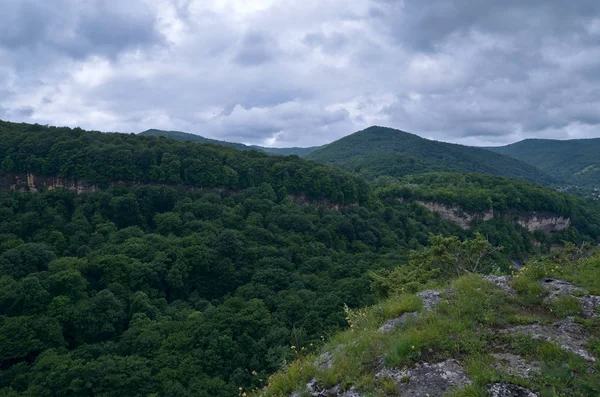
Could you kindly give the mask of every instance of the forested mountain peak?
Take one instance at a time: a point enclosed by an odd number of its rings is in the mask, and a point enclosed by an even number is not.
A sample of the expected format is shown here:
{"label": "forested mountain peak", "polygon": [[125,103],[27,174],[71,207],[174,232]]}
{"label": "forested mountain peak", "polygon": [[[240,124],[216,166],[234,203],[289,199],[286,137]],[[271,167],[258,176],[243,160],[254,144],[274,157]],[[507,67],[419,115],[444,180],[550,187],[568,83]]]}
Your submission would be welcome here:
{"label": "forested mountain peak", "polygon": [[589,139],[558,140],[544,139],[528,139],[501,147],[487,147],[491,151],[507,155],[525,162],[536,167],[546,173],[553,175],[560,183],[579,185],[600,189],[600,138],[593,138]]}
{"label": "forested mountain peak", "polygon": [[346,169],[359,172],[371,178],[383,175],[400,176],[435,171],[474,172],[510,177],[545,184],[553,182],[551,177],[530,165],[501,154],[492,155],[484,149],[426,139],[414,134],[385,127],[373,126],[345,137],[315,150],[305,157],[317,161],[336,165]]}

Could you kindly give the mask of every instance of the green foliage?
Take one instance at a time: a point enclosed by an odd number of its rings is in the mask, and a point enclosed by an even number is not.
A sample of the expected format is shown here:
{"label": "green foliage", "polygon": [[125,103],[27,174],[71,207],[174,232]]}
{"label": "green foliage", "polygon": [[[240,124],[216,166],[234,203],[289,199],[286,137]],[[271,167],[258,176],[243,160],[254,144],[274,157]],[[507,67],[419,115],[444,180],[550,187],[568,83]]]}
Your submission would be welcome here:
{"label": "green foliage", "polygon": [[558,215],[570,218],[573,227],[561,232],[557,232],[550,238],[538,234],[536,237],[548,244],[554,242],[595,240],[600,237],[600,204],[542,186],[495,176],[474,174],[428,173],[429,174],[407,176],[400,181],[390,181],[376,190],[376,195],[385,200],[416,200],[457,205],[463,210],[469,213],[479,213],[492,210],[499,219],[473,225],[474,229],[487,236],[495,245],[501,245],[516,256],[520,253],[530,251],[531,247],[526,245],[516,246],[505,236],[521,233],[514,226],[513,217],[517,215],[530,216],[533,212],[550,215]]}
{"label": "green foliage", "polygon": [[[270,384],[279,388],[267,388],[266,396],[284,396],[304,390],[309,379],[314,377],[325,386],[339,385],[344,390],[354,388],[362,395],[398,395],[398,384],[405,380],[382,376],[377,379],[373,374],[381,369],[382,360],[389,369],[404,369],[421,362],[434,363],[453,358],[465,369],[472,382],[460,390],[452,390],[448,395],[455,397],[487,397],[487,386],[495,382],[506,382],[527,387],[542,396],[596,396],[600,390],[599,366],[551,342],[532,338],[526,335],[498,332],[511,326],[511,319],[532,317],[532,307],[523,303],[523,292],[528,293],[524,288],[518,289],[516,296],[508,296],[505,291],[478,275],[466,275],[450,281],[444,287],[447,292],[432,311],[422,313],[394,331],[376,332],[379,325],[386,320],[380,316],[382,306],[390,306],[395,301],[409,302],[409,295],[389,298],[381,303],[351,313],[352,323],[357,325],[333,338],[323,349],[332,359],[330,367],[306,366],[295,365],[295,374],[283,371],[270,378]],[[597,252],[589,251],[584,254],[578,249],[544,261],[544,272],[551,271],[549,263],[562,262],[565,273],[577,277],[594,269],[598,258]],[[532,371],[527,378],[520,378],[499,363],[493,354],[499,351],[517,354],[530,362],[538,362],[542,373]],[[600,353],[600,331],[598,319],[580,320],[592,338],[586,348],[595,354]],[[514,287],[524,282],[540,285],[538,279],[539,269],[531,270],[533,265],[529,265],[515,280]],[[551,307],[537,306],[539,320],[545,318],[557,321]],[[319,362],[315,355],[300,361],[306,364]]]}
{"label": "green foliage", "polygon": [[399,177],[411,174],[440,171],[463,172],[473,172],[503,176],[547,184],[552,182],[552,178],[532,166],[504,155],[490,152],[484,149],[428,140],[409,133],[382,127],[371,127],[319,148],[306,155],[308,159],[339,166],[345,169],[360,173],[372,179],[384,175]]}
{"label": "green foliage", "polygon": [[456,277],[464,274],[487,273],[500,270],[496,257],[502,247],[495,247],[480,234],[476,233],[473,238],[462,241],[456,236],[445,237],[440,235],[431,235],[429,239],[429,245],[421,251],[412,251],[407,265],[397,267],[391,271],[385,269],[377,273],[373,272],[369,273],[373,279],[373,287],[380,297],[385,297],[410,292],[414,293],[433,283],[437,279],[446,279]]}
{"label": "green foliage", "polygon": [[[271,185],[276,192],[283,188],[289,194],[302,195],[311,200],[327,200],[335,203],[344,204],[367,201],[369,197],[369,188],[366,182],[359,177],[329,166],[314,164],[294,156],[272,156],[252,151],[239,151],[227,147],[176,141],[160,137],[92,132],[75,129],[11,123],[0,121],[0,170],[10,174],[35,173],[39,175],[58,176],[105,186],[115,181],[130,182],[149,182],[167,184],[182,184],[193,187],[230,189],[234,191],[259,186],[262,182]],[[136,207],[136,200],[127,194],[108,201],[108,205],[118,218],[118,227],[129,226],[137,223],[141,208]],[[154,200],[168,199],[157,195]]]}
{"label": "green foliage", "polygon": [[538,139],[529,139],[501,147],[490,147],[489,150],[510,156],[532,165],[546,173],[554,176],[559,182],[600,188],[600,158],[598,154],[600,150],[600,139],[595,139],[558,140]]}
{"label": "green foliage", "polygon": [[[237,193],[197,191],[160,186],[115,187],[81,195],[59,189],[36,193],[0,192],[0,213],[11,213],[0,221],[0,240],[0,391],[22,395],[140,395],[147,392],[162,395],[186,395],[229,396],[263,386],[270,375],[285,362],[314,350],[323,343],[321,338],[345,327],[343,303],[353,309],[375,303],[375,296],[369,289],[368,270],[390,268],[404,260],[409,246],[427,244],[428,231],[449,234],[449,226],[400,203],[386,208],[357,206],[333,210],[312,205],[298,206],[286,196],[280,197],[271,184],[264,183]],[[382,308],[382,314],[415,309],[417,300]],[[58,245],[56,235],[64,236]]]}
{"label": "green foliage", "polygon": [[248,146],[243,144],[217,140],[206,138],[199,135],[177,131],[168,131],[153,129],[140,132],[140,135],[147,136],[152,136],[163,137],[179,141],[183,141],[199,143],[203,143],[215,145],[231,147],[240,150],[255,150],[273,154],[284,155],[292,155],[303,156],[318,148],[319,147],[313,147],[303,148],[299,147],[283,148],[279,148],[265,147],[253,145]]}

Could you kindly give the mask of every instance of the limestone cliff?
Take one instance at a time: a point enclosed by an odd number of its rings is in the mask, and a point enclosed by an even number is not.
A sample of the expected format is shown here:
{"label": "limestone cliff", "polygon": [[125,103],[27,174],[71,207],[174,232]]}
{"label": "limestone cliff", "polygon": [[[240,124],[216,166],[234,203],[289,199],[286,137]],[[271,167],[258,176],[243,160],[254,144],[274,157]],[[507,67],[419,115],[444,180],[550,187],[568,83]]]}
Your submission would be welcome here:
{"label": "limestone cliff", "polygon": [[570,218],[554,214],[533,212],[527,213],[516,213],[509,211],[504,213],[492,210],[481,212],[467,212],[457,205],[452,205],[436,202],[431,202],[415,201],[419,204],[431,211],[440,215],[440,217],[456,224],[465,229],[470,229],[472,221],[487,221],[497,217],[505,217],[512,218],[514,222],[525,228],[530,232],[540,231],[549,234],[566,229],[570,226],[571,222]]}
{"label": "limestone cliff", "polygon": [[494,214],[493,210],[480,213],[472,213],[465,211],[458,205],[450,205],[434,202],[426,202],[418,201],[416,202],[429,210],[440,215],[440,217],[456,224],[465,229],[469,229],[472,221],[479,220],[487,221],[494,218]]}

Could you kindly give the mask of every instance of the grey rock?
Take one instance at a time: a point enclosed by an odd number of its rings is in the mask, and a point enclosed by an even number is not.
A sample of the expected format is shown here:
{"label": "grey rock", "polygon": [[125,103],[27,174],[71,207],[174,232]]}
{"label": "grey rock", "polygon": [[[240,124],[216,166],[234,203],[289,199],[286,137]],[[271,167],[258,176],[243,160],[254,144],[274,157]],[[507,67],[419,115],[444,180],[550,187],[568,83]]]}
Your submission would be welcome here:
{"label": "grey rock", "polygon": [[334,352],[328,352],[330,351],[325,352],[318,357],[314,362],[315,366],[321,369],[328,369],[332,367],[334,362],[334,357],[333,353],[339,351],[345,347],[345,344],[340,344],[335,348]]}
{"label": "grey rock", "polygon": [[[321,387],[315,378],[313,378],[306,384],[306,390],[310,396],[315,397],[361,397],[363,396],[353,388],[344,392],[339,384],[331,388],[327,389]],[[290,397],[296,397],[300,395],[296,394],[295,396],[290,395]]]}
{"label": "grey rock", "polygon": [[505,383],[500,382],[489,385],[487,391],[490,397],[539,397],[539,395],[535,393],[530,390],[516,385]]}
{"label": "grey rock", "polygon": [[589,295],[588,291],[580,287],[575,286],[570,283],[563,280],[559,280],[548,278],[543,280],[541,284],[543,288],[547,290],[549,294],[545,301],[550,302],[562,296],[571,296],[576,298],[580,302],[581,310],[580,315],[586,318],[591,318],[600,317],[600,315],[596,309],[600,304],[600,296]]}
{"label": "grey rock", "polygon": [[493,354],[494,358],[500,362],[500,368],[510,375],[526,379],[532,378],[533,376],[541,374],[541,368],[539,363],[535,362],[528,362],[521,357],[510,353],[497,353]]}
{"label": "grey rock", "polygon": [[512,295],[516,295],[516,291],[509,285],[510,280],[512,280],[512,276],[497,276],[490,275],[483,277],[487,280],[493,283],[502,289],[509,295],[514,296]]}
{"label": "grey rock", "polygon": [[585,318],[595,318],[600,317],[600,314],[597,309],[600,305],[600,296],[589,295],[579,298],[581,307],[581,315]]}
{"label": "grey rock", "polygon": [[315,360],[315,362],[314,363],[316,367],[323,369],[328,369],[332,367],[333,363],[333,354],[330,352],[326,352],[322,354]]}
{"label": "grey rock", "polygon": [[566,319],[550,325],[534,324],[518,326],[500,331],[506,334],[519,334],[526,335],[535,340],[544,340],[555,344],[563,349],[571,352],[591,361],[595,361],[595,357],[584,348],[588,339],[582,326],[573,322],[571,318]]}
{"label": "grey rock", "polygon": [[581,288],[575,286],[563,280],[559,280],[548,278],[542,280],[541,285],[549,294],[546,299],[553,300],[557,298],[562,295],[577,296],[588,295],[587,291]]}
{"label": "grey rock", "polygon": [[424,396],[435,397],[442,396],[452,389],[464,386],[471,383],[463,368],[454,359],[450,359],[443,362],[432,364],[424,363],[418,364],[415,368],[403,370],[389,369],[384,369],[375,374],[376,378],[391,378],[398,388],[399,395],[406,397],[419,397]]}
{"label": "grey rock", "polygon": [[425,290],[415,294],[422,299],[423,305],[423,310],[432,310],[439,302],[443,300],[441,296],[442,292],[438,290]]}
{"label": "grey rock", "polygon": [[403,328],[407,321],[414,318],[418,317],[419,313],[415,312],[410,312],[408,313],[404,313],[397,317],[389,320],[384,323],[378,330],[380,332],[389,332],[394,330],[398,328]]}

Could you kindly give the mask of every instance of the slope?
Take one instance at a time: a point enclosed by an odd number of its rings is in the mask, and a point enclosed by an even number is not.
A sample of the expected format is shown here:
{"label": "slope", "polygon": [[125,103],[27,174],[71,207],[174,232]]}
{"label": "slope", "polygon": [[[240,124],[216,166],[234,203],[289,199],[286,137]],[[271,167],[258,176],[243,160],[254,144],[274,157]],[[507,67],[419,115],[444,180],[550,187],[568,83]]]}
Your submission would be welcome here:
{"label": "slope", "polygon": [[281,148],[264,147],[255,145],[246,145],[239,143],[230,142],[206,138],[199,135],[178,131],[169,131],[153,129],[149,129],[140,133],[140,135],[147,136],[161,136],[180,141],[186,141],[200,143],[207,143],[215,145],[232,147],[239,150],[256,150],[268,153],[282,155],[295,155],[302,156],[307,154],[316,149],[318,147],[313,147],[303,148],[299,147]]}
{"label": "slope", "polygon": [[431,171],[473,172],[498,175],[545,184],[553,182],[551,177],[528,164],[501,154],[493,154],[483,149],[425,139],[410,133],[383,127],[370,127],[315,150],[304,157],[315,161],[332,164],[373,177],[383,175],[400,176]]}
{"label": "slope", "polygon": [[[447,272],[466,259],[462,256],[470,251],[477,253],[479,247],[462,243],[455,252],[447,245],[452,241],[442,239],[434,242],[434,246],[411,256],[411,263],[380,277],[394,286],[387,298],[374,306],[358,310],[345,310],[350,329],[331,338],[321,350],[299,346],[298,359],[272,377],[266,390],[249,395],[266,397],[317,396],[343,397],[390,396],[515,397],[600,396],[599,356],[600,318],[600,302],[595,295],[600,292],[600,254],[597,249],[578,250],[575,246],[558,255],[532,261],[515,275],[493,276]],[[418,279],[418,271],[428,271],[435,276],[433,280]],[[431,268],[442,261],[449,265],[447,269]]]}
{"label": "slope", "polygon": [[487,147],[488,150],[513,157],[536,167],[546,173],[554,176],[562,183],[579,184],[594,187],[600,187],[600,138],[594,139],[560,140],[536,139],[529,139],[501,147]]}

